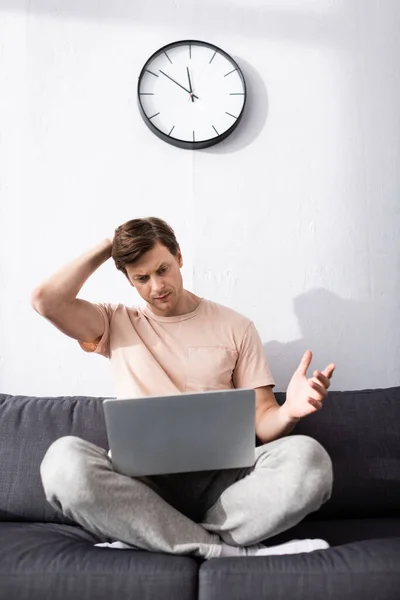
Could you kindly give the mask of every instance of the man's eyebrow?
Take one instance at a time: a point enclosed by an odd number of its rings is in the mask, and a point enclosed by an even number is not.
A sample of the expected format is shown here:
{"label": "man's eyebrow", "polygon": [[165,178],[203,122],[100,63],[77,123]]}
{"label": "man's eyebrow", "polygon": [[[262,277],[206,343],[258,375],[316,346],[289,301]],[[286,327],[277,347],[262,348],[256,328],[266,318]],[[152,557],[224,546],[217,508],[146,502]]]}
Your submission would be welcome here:
{"label": "man's eyebrow", "polygon": [[[143,277],[149,275],[146,273],[138,273],[133,275],[133,278],[138,278]],[[158,271],[162,268],[169,265],[167,264],[169,263],[164,262],[160,264],[160,266],[155,270]]]}

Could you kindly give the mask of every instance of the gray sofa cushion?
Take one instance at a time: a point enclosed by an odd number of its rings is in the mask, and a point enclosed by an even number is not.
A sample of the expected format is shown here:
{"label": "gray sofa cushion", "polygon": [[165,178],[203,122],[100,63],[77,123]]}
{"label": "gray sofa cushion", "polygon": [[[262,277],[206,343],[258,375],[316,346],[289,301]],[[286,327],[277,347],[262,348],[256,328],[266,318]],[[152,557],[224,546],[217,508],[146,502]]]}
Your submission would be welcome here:
{"label": "gray sofa cushion", "polygon": [[400,587],[400,538],[393,538],[356,542],[321,551],[291,555],[250,558],[220,559],[207,561],[202,564],[199,574],[199,600],[237,600],[252,599],[275,600],[308,600],[312,599],[337,600],[398,600]]}
{"label": "gray sofa cushion", "polygon": [[95,547],[96,537],[78,527],[46,523],[0,523],[0,600],[167,600],[197,600],[199,559],[186,556],[178,556],[135,550],[119,550]]}
{"label": "gray sofa cushion", "polygon": [[76,435],[107,449],[108,445],[101,398],[73,397],[43,397],[13,396],[0,393],[0,521],[24,521],[51,522],[71,524],[75,523],[59,512],[54,510],[46,500],[41,482],[39,466],[48,448],[53,441],[65,435]]}

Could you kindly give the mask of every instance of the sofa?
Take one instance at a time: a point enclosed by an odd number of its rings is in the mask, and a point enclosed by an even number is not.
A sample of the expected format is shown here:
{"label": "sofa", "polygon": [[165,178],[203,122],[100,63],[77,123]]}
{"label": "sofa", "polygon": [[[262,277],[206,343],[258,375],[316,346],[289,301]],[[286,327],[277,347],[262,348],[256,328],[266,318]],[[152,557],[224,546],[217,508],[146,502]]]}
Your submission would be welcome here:
{"label": "sofa", "polygon": [[[291,435],[304,434],[313,437],[325,447],[333,460],[334,478],[333,492],[329,501],[293,528],[267,541],[274,544],[297,538],[324,538],[332,545],[329,549],[293,555],[240,558],[218,558],[207,561],[194,557],[155,553],[138,550],[123,550],[94,546],[101,540],[52,508],[45,498],[40,477],[39,466],[49,445],[61,436],[75,435],[108,449],[101,397],[40,397],[0,394],[0,600],[295,600],[400,600],[400,386],[388,389],[353,391],[331,391],[322,410],[300,421]],[[284,402],[284,393],[276,393],[278,403]]]}

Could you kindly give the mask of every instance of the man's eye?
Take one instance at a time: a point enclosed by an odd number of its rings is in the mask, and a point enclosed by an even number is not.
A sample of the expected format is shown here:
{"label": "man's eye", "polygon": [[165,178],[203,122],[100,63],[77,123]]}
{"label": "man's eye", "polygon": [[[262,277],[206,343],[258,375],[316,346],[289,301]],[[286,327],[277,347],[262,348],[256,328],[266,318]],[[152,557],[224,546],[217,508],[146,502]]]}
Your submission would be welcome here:
{"label": "man's eye", "polygon": [[146,277],[141,277],[139,278],[139,282],[140,282],[144,283],[147,279]]}
{"label": "man's eye", "polygon": [[164,267],[160,269],[159,272],[159,273],[163,273],[167,271],[167,269],[168,268]]}

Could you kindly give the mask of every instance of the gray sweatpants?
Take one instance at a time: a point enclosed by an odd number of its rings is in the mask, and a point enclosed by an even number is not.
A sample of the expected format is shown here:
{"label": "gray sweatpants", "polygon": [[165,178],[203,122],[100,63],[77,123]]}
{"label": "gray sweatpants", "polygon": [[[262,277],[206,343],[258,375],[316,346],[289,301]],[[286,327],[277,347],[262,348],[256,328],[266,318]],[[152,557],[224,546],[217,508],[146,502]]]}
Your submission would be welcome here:
{"label": "gray sweatpants", "polygon": [[220,556],[222,542],[238,546],[247,546],[264,540],[296,525],[309,513],[315,511],[330,497],[333,477],[331,460],[323,447],[312,438],[301,435],[291,435],[271,442],[257,448],[255,465],[250,468],[234,469],[134,478],[115,472],[106,450],[76,436],[66,436],[58,439],[49,447],[39,468],[47,502],[107,543],[117,540],[148,550],[179,554],[190,554],[205,558]]}

